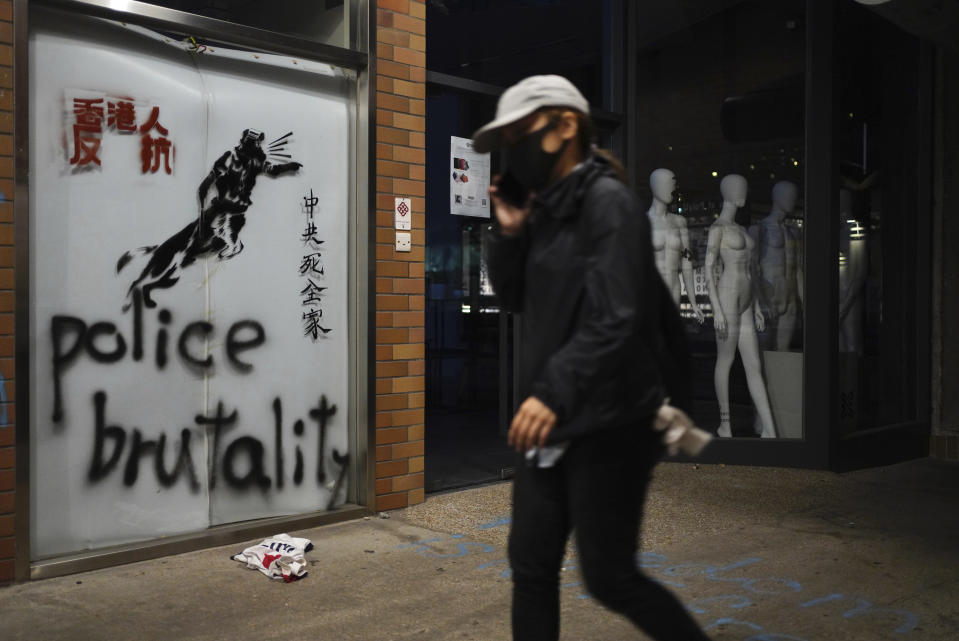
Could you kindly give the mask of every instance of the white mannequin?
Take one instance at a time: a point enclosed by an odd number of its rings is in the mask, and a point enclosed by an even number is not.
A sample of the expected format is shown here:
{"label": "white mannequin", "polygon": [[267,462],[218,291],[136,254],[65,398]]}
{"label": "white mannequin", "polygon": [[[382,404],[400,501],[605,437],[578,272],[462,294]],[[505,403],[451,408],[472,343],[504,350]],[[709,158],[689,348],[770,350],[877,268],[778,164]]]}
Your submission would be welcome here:
{"label": "white mannequin", "polygon": [[864,286],[867,274],[867,242],[865,227],[854,218],[852,209],[853,193],[844,187],[840,192],[839,202],[840,224],[839,302],[839,351],[861,354],[863,345],[862,333],[864,308],[863,303]]}
{"label": "white mannequin", "polygon": [[704,323],[705,317],[696,300],[688,230],[686,221],[683,216],[668,213],[667,207],[673,200],[676,187],[676,179],[674,173],[668,169],[660,168],[652,172],[650,179],[653,201],[647,213],[651,224],[654,254],[657,267],[678,306],[681,298],[681,283],[685,290],[692,309],[699,323]]}
{"label": "white mannequin", "polygon": [[762,426],[761,437],[774,438],[776,433],[762,371],[756,330],[764,331],[765,320],[753,292],[753,278],[751,272],[754,262],[755,243],[746,230],[735,222],[736,211],[745,205],[748,186],[746,179],[739,175],[732,174],[724,177],[720,186],[724,202],[719,218],[709,229],[705,266],[710,299],[713,310],[717,344],[717,360],[714,375],[714,380],[720,412],[720,424],[717,434],[722,437],[731,437],[729,405],[729,373],[738,348],[745,369],[750,395]]}
{"label": "white mannequin", "polygon": [[781,181],[774,186],[772,193],[773,204],[770,214],[757,224],[750,227],[750,234],[756,243],[756,256],[758,271],[757,290],[768,330],[762,335],[764,347],[781,351],[788,351],[797,322],[801,299],[800,287],[802,283],[801,244],[801,232],[785,225],[785,218],[794,211],[798,195],[798,188],[793,182]]}

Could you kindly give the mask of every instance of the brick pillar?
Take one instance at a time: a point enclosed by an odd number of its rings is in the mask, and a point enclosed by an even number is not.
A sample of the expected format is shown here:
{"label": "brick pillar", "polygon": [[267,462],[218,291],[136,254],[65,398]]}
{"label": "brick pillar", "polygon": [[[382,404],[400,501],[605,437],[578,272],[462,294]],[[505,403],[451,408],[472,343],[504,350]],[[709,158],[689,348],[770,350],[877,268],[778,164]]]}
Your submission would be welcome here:
{"label": "brick pillar", "polygon": [[14,535],[15,439],[13,394],[14,362],[14,255],[13,196],[14,192],[13,153],[13,13],[11,0],[1,0],[0,5],[0,385],[3,389],[0,393],[0,585],[14,580],[15,539]]}
{"label": "brick pillar", "polygon": [[[425,89],[426,29],[424,0],[377,0],[376,87],[376,208],[376,403],[375,408],[376,510],[387,510],[415,504],[424,501],[425,314]],[[412,199],[412,252],[395,252],[394,199],[399,197]]]}

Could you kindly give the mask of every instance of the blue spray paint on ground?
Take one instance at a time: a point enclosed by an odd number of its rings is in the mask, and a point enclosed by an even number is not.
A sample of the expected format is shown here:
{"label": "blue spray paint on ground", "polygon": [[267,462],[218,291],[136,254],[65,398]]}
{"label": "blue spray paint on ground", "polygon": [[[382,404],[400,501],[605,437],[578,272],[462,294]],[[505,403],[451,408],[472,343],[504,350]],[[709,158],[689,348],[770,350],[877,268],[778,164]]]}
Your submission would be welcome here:
{"label": "blue spray paint on ground", "polygon": [[507,525],[511,523],[511,517],[504,517],[489,523],[483,524],[476,526],[476,530],[488,530],[497,527]]}
{"label": "blue spray paint on ground", "polygon": [[919,624],[919,617],[911,612],[900,608],[876,607],[870,602],[863,598],[843,595],[837,593],[809,601],[800,605],[801,608],[809,608],[835,601],[850,600],[855,602],[855,606],[843,613],[843,619],[849,619],[869,614],[885,614],[899,619],[903,622],[894,631],[899,634],[906,634],[917,628]]}
{"label": "blue spray paint on ground", "polygon": [[[445,559],[465,557],[471,553],[475,549],[482,553],[491,553],[496,550],[492,545],[476,542],[469,541],[457,543],[457,551],[452,553],[442,553],[434,550],[427,544],[443,541],[444,537],[429,539],[412,543],[400,545],[397,549],[415,548],[416,553],[432,558],[438,558]],[[463,534],[455,534],[448,537],[455,540],[464,538]]]}
{"label": "blue spray paint on ground", "polygon": [[714,603],[725,602],[732,602],[727,606],[733,609],[738,609],[752,605],[754,604],[750,599],[742,595],[731,594],[698,599],[686,604],[687,609],[698,614],[703,614],[707,612],[706,606]]}
{"label": "blue spray paint on ground", "polygon": [[[709,616],[711,610],[718,611],[713,616],[755,605],[754,598],[769,595],[788,595],[803,592],[803,586],[799,581],[778,577],[756,577],[736,576],[743,569],[757,570],[763,561],[762,557],[749,557],[723,565],[713,565],[706,563],[672,563],[666,555],[643,551],[636,556],[637,567],[647,571],[652,579],[679,591],[687,588],[685,580],[699,578],[711,582],[733,584],[748,594],[725,594],[690,600],[684,604],[692,613]],[[919,628],[919,617],[913,612],[898,608],[878,607],[860,596],[836,593],[795,604],[804,610],[842,601],[842,618],[839,622],[870,615],[879,626],[892,617],[899,625],[892,630],[899,635],[908,634]],[[461,533],[400,545],[397,549],[412,549],[424,557],[446,559],[491,554],[497,549],[489,544],[465,540]],[[725,616],[719,616],[712,621],[704,624],[704,629],[708,630],[719,627],[738,627],[749,635],[743,641],[809,641],[805,638],[769,631],[758,623]],[[499,579],[508,579],[512,577],[507,558],[488,558],[476,566],[477,570],[497,569]],[[504,517],[476,526],[477,530],[484,531],[510,524],[510,517]],[[565,591],[574,588],[584,589],[580,580],[560,581],[560,588]],[[575,563],[567,561],[560,570],[565,572],[577,569]],[[590,600],[591,596],[585,592],[575,595],[576,600]],[[452,552],[443,551],[443,542],[456,547]]]}

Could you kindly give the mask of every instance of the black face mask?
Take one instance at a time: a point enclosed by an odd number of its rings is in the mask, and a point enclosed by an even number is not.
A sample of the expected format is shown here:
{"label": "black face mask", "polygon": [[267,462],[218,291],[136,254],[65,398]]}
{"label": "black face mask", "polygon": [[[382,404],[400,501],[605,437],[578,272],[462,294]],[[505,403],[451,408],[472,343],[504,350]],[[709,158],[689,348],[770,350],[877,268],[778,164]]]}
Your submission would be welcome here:
{"label": "black face mask", "polygon": [[551,122],[541,129],[531,132],[515,143],[506,148],[506,171],[510,172],[527,190],[539,190],[547,185],[552,171],[561,155],[565,149],[570,140],[565,140],[557,151],[551,153],[543,151],[542,142],[546,134],[556,128],[558,122]]}

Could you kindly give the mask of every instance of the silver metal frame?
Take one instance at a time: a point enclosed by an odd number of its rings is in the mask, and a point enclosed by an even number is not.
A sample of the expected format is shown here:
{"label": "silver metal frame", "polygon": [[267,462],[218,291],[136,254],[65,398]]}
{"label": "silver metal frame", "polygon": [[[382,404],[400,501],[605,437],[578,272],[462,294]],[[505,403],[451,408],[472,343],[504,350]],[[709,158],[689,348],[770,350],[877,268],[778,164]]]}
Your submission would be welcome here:
{"label": "silver metal frame", "polygon": [[[343,48],[296,36],[274,32],[166,8],[134,0],[129,0],[121,9],[116,1],[106,0],[34,0],[35,4],[76,13],[118,21],[133,23],[147,28],[193,36],[200,39],[217,41],[258,51],[281,54],[312,59],[351,69],[359,69],[367,65],[367,54],[362,51]],[[353,36],[352,23],[346,25],[347,32]]]}
{"label": "silver metal frame", "polygon": [[[351,15],[350,19],[351,45],[358,49],[369,53],[366,71],[359,75],[357,85],[359,91],[358,116],[365,137],[358,138],[357,150],[365,140],[365,155],[356,166],[357,190],[365,199],[356,212],[365,212],[365,217],[358,216],[355,238],[355,273],[365,275],[365,290],[361,292],[358,284],[356,295],[359,304],[354,317],[365,325],[356,327],[355,340],[356,349],[362,352],[357,355],[354,389],[358,396],[354,411],[359,425],[365,425],[365,431],[356,430],[357,438],[365,438],[365,477],[361,480],[357,477],[357,486],[366,500],[365,505],[371,511],[375,509],[375,404],[376,400],[375,377],[375,333],[376,295],[375,290],[376,268],[375,260],[376,200],[376,146],[375,125],[376,121],[377,27],[375,0],[349,0]],[[365,176],[365,191],[359,191],[360,176]],[[361,408],[366,412],[363,416],[358,416]],[[365,300],[365,308],[359,307]]]}
{"label": "silver metal frame", "polygon": [[626,2],[626,26],[624,74],[624,94],[623,98],[626,112],[626,127],[625,134],[626,142],[623,159],[627,170],[630,183],[635,190],[640,184],[636,159],[638,155],[639,135],[639,120],[636,112],[637,94],[637,61],[638,51],[635,34],[637,27],[638,14],[636,4],[632,2]]}
{"label": "silver metal frame", "polygon": [[375,25],[370,0],[348,0],[344,9],[349,49],[132,1],[119,10],[108,0],[34,0],[33,5],[119,21],[259,51],[289,55],[333,64],[356,72],[355,107],[351,125],[355,143],[352,150],[353,191],[350,195],[349,325],[352,336],[348,360],[351,373],[349,398],[351,463],[348,503],[334,511],[279,517],[213,527],[194,533],[114,547],[36,562],[31,560],[30,407],[31,308],[30,302],[29,103],[29,0],[14,0],[15,101],[14,105],[15,239],[15,326],[16,432],[15,579],[21,581],[62,575],[232,543],[271,534],[280,529],[295,530],[339,522],[369,514],[374,504],[373,425],[374,382],[371,376],[370,357],[373,352],[370,328],[375,314],[373,248],[375,169],[373,162],[375,143],[372,127],[375,122],[375,66],[370,49]]}
{"label": "silver metal frame", "polygon": [[29,47],[28,0],[14,0],[14,165],[15,297],[15,401],[18,412],[15,425],[16,435],[15,554],[15,577],[19,582],[30,578],[30,555],[31,489],[29,480],[30,468],[30,423],[31,419],[29,387],[30,373],[30,310],[29,303],[30,281],[29,258],[29,144],[28,57]]}
{"label": "silver metal frame", "polygon": [[334,511],[294,517],[278,517],[213,527],[199,532],[101,549],[34,562],[29,567],[29,574],[25,577],[33,580],[50,578],[146,560],[271,536],[280,531],[294,531],[356,519],[369,514],[368,510],[355,506],[350,506]]}

